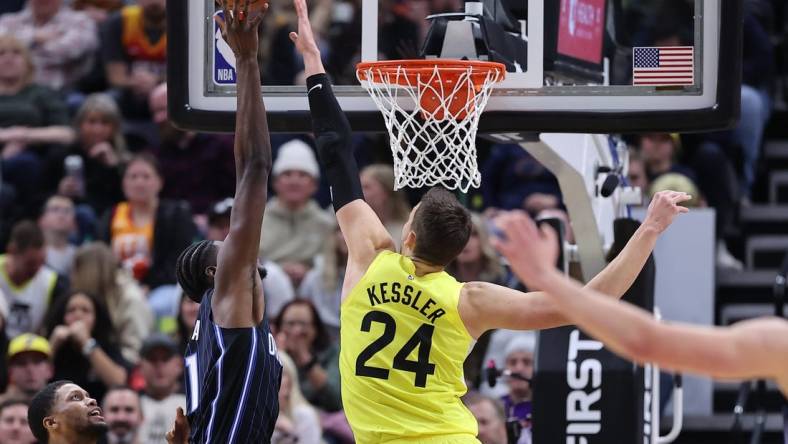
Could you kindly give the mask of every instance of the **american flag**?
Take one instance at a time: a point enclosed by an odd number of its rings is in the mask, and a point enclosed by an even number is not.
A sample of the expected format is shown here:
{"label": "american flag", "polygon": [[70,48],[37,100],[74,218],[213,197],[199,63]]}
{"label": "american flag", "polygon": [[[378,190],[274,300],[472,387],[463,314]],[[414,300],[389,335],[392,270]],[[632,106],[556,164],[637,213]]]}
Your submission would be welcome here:
{"label": "american flag", "polygon": [[675,46],[673,47],[633,47],[633,85],[667,86],[684,85],[694,85],[694,46]]}

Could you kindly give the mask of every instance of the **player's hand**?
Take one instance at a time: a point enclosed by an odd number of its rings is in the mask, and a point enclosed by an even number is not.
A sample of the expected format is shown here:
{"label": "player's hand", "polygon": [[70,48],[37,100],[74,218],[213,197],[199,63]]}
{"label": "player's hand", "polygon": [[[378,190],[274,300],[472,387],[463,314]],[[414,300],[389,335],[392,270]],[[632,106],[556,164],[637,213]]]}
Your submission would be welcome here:
{"label": "player's hand", "polygon": [[190,427],[181,407],[178,407],[176,413],[176,418],[172,429],[166,433],[166,440],[168,444],[188,444],[188,441],[190,433]]}
{"label": "player's hand", "polygon": [[689,200],[693,197],[687,193],[671,191],[661,191],[654,195],[648,209],[647,215],[643,224],[654,229],[660,234],[667,229],[678,214],[687,213],[689,209],[678,204]]}
{"label": "player's hand", "polygon": [[307,7],[306,0],[294,0],[294,4],[298,19],[298,32],[291,32],[289,36],[302,56],[315,56],[319,57],[320,53],[312,30]]}
{"label": "player's hand", "polygon": [[492,239],[493,246],[508,259],[510,266],[517,276],[531,289],[542,288],[541,279],[547,276],[550,271],[554,270],[558,255],[557,235],[554,229],[545,223],[540,229],[527,214],[521,211],[513,211],[504,214],[495,219],[495,225],[499,231]]}
{"label": "player's hand", "polygon": [[229,6],[227,0],[216,0],[223,10],[223,18],[218,15],[214,17],[220,28],[224,39],[231,48],[237,59],[250,58],[256,59],[259,45],[258,28],[269,6],[264,0],[234,0]]}

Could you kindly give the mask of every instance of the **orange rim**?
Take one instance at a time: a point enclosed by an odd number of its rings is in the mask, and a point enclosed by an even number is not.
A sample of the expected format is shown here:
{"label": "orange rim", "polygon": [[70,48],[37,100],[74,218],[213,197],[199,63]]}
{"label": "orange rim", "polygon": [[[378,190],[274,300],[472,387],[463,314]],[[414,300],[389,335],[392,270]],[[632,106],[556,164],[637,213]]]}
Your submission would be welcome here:
{"label": "orange rim", "polygon": [[494,81],[498,82],[504,79],[506,71],[504,64],[494,62],[447,59],[411,59],[407,60],[399,60],[364,62],[357,64],[357,73],[359,80],[380,84],[395,82],[401,86],[416,86],[423,75],[432,75],[436,67],[440,72],[440,79],[434,80],[450,84],[454,83],[460,76],[465,74],[471,68],[470,80],[477,89],[482,87],[487,80],[490,73],[494,73]]}

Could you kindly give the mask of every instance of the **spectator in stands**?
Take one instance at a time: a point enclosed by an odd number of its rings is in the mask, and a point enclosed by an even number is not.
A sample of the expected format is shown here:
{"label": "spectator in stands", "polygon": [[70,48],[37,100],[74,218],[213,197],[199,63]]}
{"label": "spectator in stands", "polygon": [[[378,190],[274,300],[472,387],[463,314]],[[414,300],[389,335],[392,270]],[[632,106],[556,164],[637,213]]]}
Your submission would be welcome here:
{"label": "spectator in stands", "polygon": [[147,154],[140,154],[130,160],[123,176],[123,189],[126,200],[118,204],[107,212],[99,223],[98,238],[110,245],[124,268],[131,271],[136,280],[151,289],[162,285],[175,283],[175,263],[180,252],[196,239],[197,233],[188,204],[181,201],[160,200],[159,196],[163,183],[163,176],[155,158]]}
{"label": "spectator in stands", "polygon": [[279,415],[277,419],[271,441],[272,444],[296,443],[301,444],[321,444],[321,427],[319,418],[316,409],[306,401],[299,385],[297,368],[291,358],[286,354],[280,352],[279,358],[283,366],[281,384],[279,390]]}
{"label": "spectator in stands", "polygon": [[10,399],[0,403],[0,443],[7,444],[33,444],[37,442],[28,424],[27,412],[29,405],[27,401],[16,399]]}
{"label": "spectator in stands", "polygon": [[154,334],[146,339],[141,351],[141,358],[140,369],[145,381],[145,388],[141,400],[142,411],[144,420],[140,427],[139,436],[142,443],[158,443],[165,442],[165,436],[174,422],[177,407],[186,408],[186,399],[184,395],[178,392],[183,369],[183,358],[175,342],[166,335]]}
{"label": "spectator in stands", "polygon": [[21,198],[35,195],[39,188],[38,178],[41,167],[41,162],[35,151],[45,145],[72,143],[75,134],[69,125],[69,118],[65,104],[54,92],[47,88],[33,83],[34,68],[32,58],[28,49],[16,37],[0,35],[0,81],[0,155],[3,160],[1,173],[3,180],[16,187],[17,203],[30,206],[30,202]]}
{"label": "spectator in stands", "polygon": [[[649,181],[647,176],[645,163],[642,157],[638,151],[634,149],[629,149],[629,156],[628,173],[627,178],[630,186],[635,187],[639,187],[643,195],[646,196],[649,188]],[[644,202],[644,206],[647,206],[648,202]]]}
{"label": "spectator in stands", "polygon": [[478,433],[477,437],[482,444],[507,444],[508,442],[504,411],[499,401],[476,393],[470,393],[465,397],[464,402],[476,419],[478,423]]}
{"label": "spectator in stands", "polygon": [[[266,276],[263,280],[263,288],[266,299],[265,310],[269,319],[275,318],[286,303],[294,299],[295,293],[293,286],[288,276],[278,264],[269,260],[265,260],[262,265],[266,270]],[[230,217],[234,200],[229,197],[212,205],[208,214],[208,240],[224,241],[229,232]]]}
{"label": "spectator in stands", "polygon": [[38,224],[44,236],[46,251],[46,264],[59,274],[66,276],[70,273],[76,251],[76,247],[69,242],[69,238],[76,231],[76,225],[73,202],[67,197],[55,195],[46,200],[42,214],[39,219]]}
{"label": "spectator in stands", "polygon": [[347,245],[338,225],[332,235],[325,237],[323,250],[319,260],[316,260],[316,266],[308,272],[298,290],[298,296],[310,300],[314,305],[330,336],[332,341],[338,340],[339,336],[341,295],[348,255]]}
{"label": "spectator in stands", "polygon": [[[79,211],[83,218],[91,219],[87,223],[94,229],[96,214],[101,214],[113,205],[122,200],[121,178],[123,166],[130,158],[122,131],[122,118],[119,110],[113,99],[105,94],[89,95],[77,112],[74,123],[77,134],[76,142],[67,147],[52,151],[47,157],[44,172],[47,193],[57,193],[72,198],[78,205]],[[81,159],[81,168],[75,170],[66,164],[75,157]]]}
{"label": "spectator in stands", "polygon": [[141,288],[126,271],[121,269],[112,251],[102,242],[92,242],[79,248],[76,254],[71,280],[72,289],[96,295],[108,310],[113,328],[113,337],[117,339],[122,356],[128,363],[135,364],[139,358],[139,351],[143,341],[153,330],[153,316]]}
{"label": "spectator in stands", "polygon": [[489,237],[483,220],[479,215],[473,214],[471,218],[472,228],[470,237],[465,247],[455,260],[447,266],[446,271],[458,280],[462,282],[481,281],[502,284],[506,281],[505,270],[500,261],[497,254],[489,242]]}
{"label": "spectator in stands", "polygon": [[193,333],[195,324],[199,313],[199,304],[193,301],[181,291],[181,297],[177,319],[177,325],[175,339],[179,347],[179,355],[184,356],[188,342]]}
{"label": "spectator in stands", "polygon": [[43,234],[38,226],[30,221],[22,221],[15,225],[12,231],[6,254],[0,256],[0,289],[6,298],[3,305],[8,309],[5,326],[5,332],[10,338],[26,332],[39,332],[42,328],[45,315],[50,302],[58,300],[68,290],[68,285],[64,278],[58,276],[56,272],[45,265],[46,253]]}
{"label": "spectator in stands", "polygon": [[187,200],[195,215],[206,215],[211,204],[235,193],[234,141],[233,136],[195,133],[176,129],[168,118],[167,109],[167,84],[161,84],[150,94],[150,107],[154,123],[158,126],[160,143],[154,152],[161,166],[163,175],[167,179],[161,194],[163,198]]}
{"label": "spectator in stands", "polygon": [[7,355],[9,384],[2,396],[2,402],[11,399],[19,399],[29,402],[36,393],[44,387],[53,375],[53,366],[51,360],[51,351],[49,343],[44,337],[26,333],[16,337],[9,342]]}
{"label": "spectator in stands", "polygon": [[120,0],[73,0],[71,5],[74,10],[81,11],[88,15],[92,20],[98,24],[105,22],[109,18],[110,14],[119,10],[123,7],[125,3],[129,3],[128,1]]}
{"label": "spectator in stands", "polygon": [[652,181],[661,175],[671,172],[685,175],[688,179],[695,180],[695,173],[689,168],[676,162],[677,153],[680,142],[677,134],[659,133],[649,133],[641,136],[639,143],[639,150],[646,167],[646,171],[649,181]]}
{"label": "spectator in stands", "polygon": [[109,389],[104,397],[101,405],[104,417],[108,427],[106,437],[107,444],[143,444],[139,434],[139,429],[143,419],[141,405],[140,395],[127,386],[117,386]]}
{"label": "spectator in stands", "polygon": [[88,72],[93,65],[92,54],[98,46],[98,38],[96,25],[89,16],[81,12],[74,11],[60,0],[28,0],[25,9],[18,13],[6,14],[0,18],[0,34],[12,35],[30,49],[35,67],[35,82],[56,90],[69,90],[81,76]]}
{"label": "spectator in stands", "polygon": [[329,337],[314,305],[309,300],[297,299],[285,304],[274,324],[280,349],[287,352],[297,366],[300,388],[309,403],[324,411],[333,412],[341,409],[340,379],[338,363],[339,355],[338,346],[330,341]]}
{"label": "spectator in stands", "polygon": [[[501,398],[507,421],[516,422],[520,425],[520,437],[517,444],[526,444],[531,442],[531,419],[532,407],[531,398],[532,394],[530,382],[510,377],[505,381],[509,392]],[[536,342],[535,334],[531,331],[527,335],[518,336],[509,342],[505,350],[505,368],[512,374],[517,374],[529,379],[533,377],[534,353]]]}
{"label": "spectator in stands", "polygon": [[107,79],[110,85],[119,92],[121,108],[126,116],[135,120],[146,119],[150,116],[147,104],[148,98],[155,87],[166,79],[166,19],[165,0],[140,0],[122,8],[120,12],[114,14],[105,22],[102,32],[102,54],[105,62]]}
{"label": "spectator in stands", "polygon": [[375,212],[391,236],[399,246],[401,239],[403,226],[407,222],[411,209],[402,191],[394,191],[395,181],[393,167],[385,164],[375,164],[365,167],[360,174],[360,178],[365,200]]}
{"label": "spectator in stands", "polygon": [[303,141],[295,139],[281,146],[272,168],[273,186],[276,196],[270,199],[266,208],[266,216],[263,220],[260,255],[279,264],[289,276],[294,286],[298,286],[307,272],[313,265],[313,259],[320,251],[324,237],[329,235],[334,225],[332,218],[326,211],[320,208],[313,198],[316,191],[319,177],[319,167],[312,149]]}
{"label": "spectator in stands", "polygon": [[546,168],[518,145],[514,144],[501,144],[492,146],[488,160],[481,167],[482,184],[481,188],[484,208],[515,209],[525,208],[527,199],[533,195],[537,195],[530,204],[535,208],[542,209],[546,207],[545,201],[550,201],[553,207],[559,204],[560,190],[556,179]]}
{"label": "spectator in stands", "polygon": [[101,302],[95,297],[82,292],[73,292],[68,296],[56,301],[48,315],[47,330],[54,357],[55,380],[72,380],[98,399],[102,399],[108,387],[125,384],[127,377],[127,364],[124,360],[116,343],[112,337],[112,326],[109,314]]}

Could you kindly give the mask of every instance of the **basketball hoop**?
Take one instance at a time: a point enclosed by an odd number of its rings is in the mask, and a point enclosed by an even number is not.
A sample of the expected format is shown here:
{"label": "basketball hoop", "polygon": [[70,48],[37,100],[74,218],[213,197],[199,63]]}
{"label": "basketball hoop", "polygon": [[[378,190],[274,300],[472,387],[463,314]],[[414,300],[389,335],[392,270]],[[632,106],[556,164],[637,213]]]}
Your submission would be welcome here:
{"label": "basketball hoop", "polygon": [[406,186],[416,188],[440,184],[449,189],[459,189],[464,192],[480,185],[475,143],[479,119],[489,99],[493,85],[505,78],[505,65],[493,62],[438,59],[424,60],[405,60],[366,62],[357,65],[357,76],[362,86],[367,90],[382,113],[390,138],[390,146],[394,158],[395,190]]}

